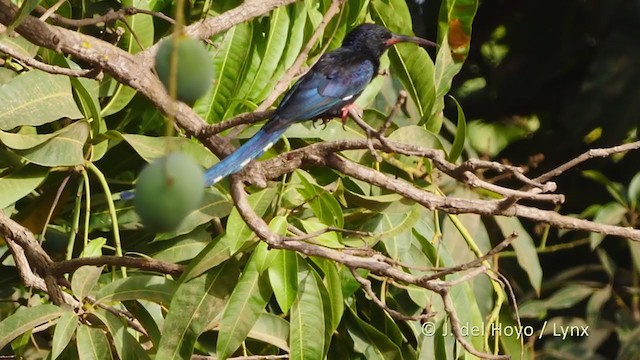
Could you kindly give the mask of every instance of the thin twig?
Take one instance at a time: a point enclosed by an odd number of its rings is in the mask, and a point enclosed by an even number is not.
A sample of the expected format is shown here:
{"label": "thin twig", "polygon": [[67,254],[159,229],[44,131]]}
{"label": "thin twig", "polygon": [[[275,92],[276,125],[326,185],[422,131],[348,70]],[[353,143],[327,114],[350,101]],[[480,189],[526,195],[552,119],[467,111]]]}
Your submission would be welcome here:
{"label": "thin twig", "polygon": [[397,98],[396,102],[390,111],[385,121],[378,131],[378,133],[384,135],[389,128],[393,120],[397,113],[400,109],[406,102],[407,96],[408,98],[408,93],[404,90],[400,90]]}
{"label": "thin twig", "polygon": [[421,279],[424,281],[429,281],[435,279],[440,278],[447,275],[459,272],[464,271],[470,268],[479,266],[486,260],[497,254],[503,250],[513,241],[518,238],[518,234],[514,232],[502,241],[483,256],[472,261],[467,263],[456,266],[443,269],[434,274],[427,276],[425,276]]}
{"label": "thin twig", "polygon": [[379,299],[373,290],[371,281],[365,278],[358,274],[355,268],[349,268],[353,276],[361,285],[364,290],[376,305],[385,311],[393,318],[397,320],[408,321],[422,320],[426,320],[434,316],[436,314],[421,314],[417,316],[411,316],[403,314],[395,310],[390,308],[383,302]]}
{"label": "thin twig", "polygon": [[338,227],[330,226],[323,229],[309,233],[304,233],[291,237],[284,237],[284,241],[305,241],[316,237],[329,232],[338,232],[346,234],[360,236],[364,237],[369,236],[373,236],[373,233],[355,230],[344,229]]}
{"label": "thin twig", "polygon": [[456,339],[464,348],[468,352],[482,359],[499,360],[504,360],[512,358],[507,355],[494,355],[476,350],[466,339],[462,333],[459,319],[451,298],[447,290],[441,290],[440,295],[443,301],[445,312],[448,314],[452,328],[452,331]]}
{"label": "thin twig", "polygon": [[55,23],[63,26],[77,28],[87,26],[96,26],[109,23],[118,20],[124,20],[126,16],[131,16],[137,14],[144,14],[159,18],[171,24],[175,24],[174,20],[163,13],[132,7],[127,7],[116,10],[110,9],[106,14],[89,18],[75,19],[67,18],[58,14],[53,13],[47,14],[49,13],[51,9],[48,10],[43,7],[39,6],[34,10],[38,13],[42,14],[41,19],[46,16],[45,15]]}
{"label": "thin twig", "polygon": [[176,277],[181,275],[184,270],[184,266],[149,258],[136,258],[124,256],[102,256],[98,257],[85,257],[56,262],[52,265],[52,273],[59,275],[73,272],[79,268],[86,265],[97,266],[107,265],[112,266],[118,266],[136,268],[141,270],[152,271],[164,274],[168,274]]}
{"label": "thin twig", "polygon": [[544,174],[537,177],[532,180],[541,183],[555,177],[587,160],[600,157],[608,157],[615,154],[640,149],[640,141],[636,141],[634,142],[607,148],[590,149],[579,156],[571,160]]}
{"label": "thin twig", "polygon": [[99,80],[102,80],[103,74],[100,69],[89,69],[75,70],[61,67],[44,63],[41,62],[31,57],[25,55],[1,42],[0,45],[0,52],[4,53],[16,59],[27,66],[53,74],[58,74],[73,77],[82,77]]}
{"label": "thin twig", "polygon": [[201,133],[197,135],[200,137],[208,137],[217,134],[226,130],[240,125],[247,124],[251,124],[270,118],[273,114],[275,110],[267,110],[265,111],[255,111],[238,115],[228,120],[218,123],[210,125],[202,129]]}

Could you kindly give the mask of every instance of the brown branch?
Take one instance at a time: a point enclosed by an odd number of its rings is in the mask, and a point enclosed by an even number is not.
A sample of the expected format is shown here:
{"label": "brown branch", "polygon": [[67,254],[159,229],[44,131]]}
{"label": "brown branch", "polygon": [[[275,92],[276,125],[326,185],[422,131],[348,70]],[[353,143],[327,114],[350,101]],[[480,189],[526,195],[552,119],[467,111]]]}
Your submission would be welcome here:
{"label": "brown branch", "polygon": [[454,283],[448,283],[438,280],[427,281],[423,282],[417,277],[397,269],[378,257],[370,257],[362,258],[339,251],[308,243],[297,241],[283,241],[282,237],[272,232],[264,220],[255,213],[248,202],[248,197],[238,176],[231,176],[231,194],[239,214],[252,231],[274,248],[292,250],[308,256],[318,256],[339,262],[351,268],[362,268],[370,270],[372,273],[417,286],[436,292],[441,296],[445,305],[445,310],[449,316],[455,337],[467,351],[482,358],[493,359],[508,359],[510,356],[502,356],[483,353],[474,349],[472,345],[468,343],[461,333],[459,320],[448,293],[448,288]]}
{"label": "brown branch", "polygon": [[156,272],[164,274],[168,274],[176,277],[180,276],[184,270],[184,266],[176,264],[169,263],[162,261],[149,258],[140,258],[112,256],[102,256],[98,257],[86,257],[56,262],[53,265],[51,270],[53,274],[60,275],[73,272],[79,268],[86,265],[99,266],[105,265],[118,266]]}
{"label": "brown branch", "polygon": [[214,135],[231,128],[235,127],[239,125],[250,124],[270,118],[274,114],[275,110],[267,110],[265,111],[256,111],[248,113],[241,114],[231,119],[218,123],[210,125],[202,129],[202,130],[198,137],[208,137]]}
{"label": "brown branch", "polygon": [[[91,18],[75,19],[67,18],[58,14],[52,13],[40,20],[44,21],[47,19],[51,19],[56,24],[68,27],[78,28],[86,26],[98,26],[102,24],[106,24],[118,20],[124,21],[126,17],[138,14],[145,14],[159,18],[171,24],[175,24],[174,20],[163,13],[131,7],[126,7],[117,10],[111,9],[105,14]],[[43,16],[47,15],[48,10],[43,7],[39,6],[34,10]]]}
{"label": "brown branch", "polygon": [[587,160],[600,157],[608,157],[615,154],[640,149],[640,141],[634,142],[607,148],[590,149],[579,156],[540,176],[532,180],[539,182],[544,182],[559,175],[568,170]]}
{"label": "brown branch", "polygon": [[[185,28],[185,34],[193,38],[202,40],[210,38],[215,35],[223,32],[241,23],[263,15],[271,11],[276,8],[291,4],[300,0],[252,0],[244,2],[240,5],[218,16],[206,19],[193,24]],[[149,62],[157,50],[157,44],[136,55],[141,62]]]}
{"label": "brown branch", "polygon": [[[304,233],[300,231],[295,227],[297,235],[293,237],[283,237],[284,241],[304,241],[309,240],[326,233],[331,232],[338,232],[346,234],[361,236],[374,236],[374,234],[369,232],[365,232],[356,230],[352,230],[340,228],[338,227],[330,226],[323,229],[313,232],[309,233]],[[288,228],[290,230],[292,229]]]}
{"label": "brown branch", "polygon": [[447,290],[443,290],[439,293],[443,301],[445,311],[448,315],[452,326],[452,331],[457,340],[464,348],[469,353],[483,359],[499,360],[506,359],[510,359],[511,357],[507,355],[495,355],[481,352],[475,349],[466,339],[462,333],[460,325],[460,321],[454,308],[453,302]]}
{"label": "brown branch", "polygon": [[47,64],[25,55],[14,49],[0,42],[0,52],[4,53],[30,67],[52,74],[58,74],[73,77],[82,77],[100,80],[104,77],[100,69],[89,69],[75,70]]}
{"label": "brown branch", "polygon": [[61,305],[66,303],[66,299],[57,283],[55,276],[50,272],[53,262],[49,256],[42,248],[30,231],[8,217],[2,212],[0,212],[0,234],[3,234],[7,244],[12,243],[19,245],[23,249],[24,258],[28,261],[21,261],[22,255],[15,247],[10,248],[15,258],[21,258],[16,261],[16,265],[22,267],[19,271],[25,282],[37,286],[37,288],[42,289],[42,283],[31,275],[33,275],[30,268],[32,265],[35,270],[44,280],[44,287],[49,294],[53,303],[57,305]]}
{"label": "brown branch", "polygon": [[402,106],[406,103],[406,100],[409,94],[404,90],[400,90],[397,98],[396,102],[389,113],[384,123],[377,132],[383,136],[389,128],[393,119]]}
{"label": "brown branch", "polygon": [[316,158],[318,163],[335,169],[347,175],[399,194],[413,200],[431,210],[439,209],[451,214],[472,213],[483,215],[490,215],[518,216],[545,223],[561,228],[589,231],[627,238],[636,241],[640,241],[640,230],[631,228],[597,223],[590,221],[561,215],[555,212],[516,204],[507,208],[502,207],[500,200],[481,200],[444,197],[437,196],[427,191],[418,188],[403,180],[394,178],[332,154],[327,156],[326,160]]}
{"label": "brown branch", "polygon": [[463,271],[473,267],[479,266],[486,260],[497,254],[504,249],[519,236],[515,231],[509,236],[502,241],[496,246],[484,255],[470,262],[456,266],[447,268],[440,271],[432,275],[426,276],[421,279],[423,281],[428,281],[442,277],[451,274]]}
{"label": "brown branch", "polygon": [[[22,247],[5,235],[6,243],[12,255],[21,279],[24,285],[27,287],[33,288],[41,291],[48,292],[48,288],[44,279],[36,274],[32,271],[24,251]],[[71,305],[75,310],[82,306],[81,302],[76,299],[68,293],[63,292],[62,295],[64,299],[64,303]]]}

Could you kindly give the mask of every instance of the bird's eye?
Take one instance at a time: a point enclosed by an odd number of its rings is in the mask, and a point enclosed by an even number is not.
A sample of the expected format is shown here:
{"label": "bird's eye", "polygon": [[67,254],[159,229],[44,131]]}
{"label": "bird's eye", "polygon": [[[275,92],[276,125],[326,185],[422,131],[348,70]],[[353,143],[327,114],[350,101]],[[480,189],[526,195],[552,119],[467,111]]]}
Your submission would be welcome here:
{"label": "bird's eye", "polygon": [[380,39],[386,39],[387,37],[387,35],[383,33],[382,33],[379,35]]}

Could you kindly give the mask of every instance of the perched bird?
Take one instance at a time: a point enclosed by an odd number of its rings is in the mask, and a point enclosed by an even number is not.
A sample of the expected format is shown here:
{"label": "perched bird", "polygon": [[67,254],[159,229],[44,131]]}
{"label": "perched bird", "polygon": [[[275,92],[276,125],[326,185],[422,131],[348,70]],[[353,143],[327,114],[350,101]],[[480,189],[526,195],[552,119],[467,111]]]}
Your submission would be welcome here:
{"label": "perched bird", "polygon": [[344,39],[341,47],[322,55],[316,64],[302,77],[294,85],[285,95],[273,115],[257,133],[232,153],[206,171],[205,182],[208,186],[216,183],[228,175],[238,172],[251,161],[266,152],[292,124],[306,120],[340,117],[345,121],[349,108],[366,87],[379,72],[380,58],[386,49],[395,44],[402,42],[410,42],[422,45],[437,46],[435,43],[421,38],[394,34],[384,27],[375,24],[365,23],[354,28]]}

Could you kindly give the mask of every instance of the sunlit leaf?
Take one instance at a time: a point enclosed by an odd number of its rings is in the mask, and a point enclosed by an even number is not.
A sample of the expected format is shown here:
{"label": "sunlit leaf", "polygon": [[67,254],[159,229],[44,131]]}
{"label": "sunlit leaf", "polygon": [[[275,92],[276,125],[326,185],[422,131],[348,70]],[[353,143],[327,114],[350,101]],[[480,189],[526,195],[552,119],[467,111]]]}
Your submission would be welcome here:
{"label": "sunlit leaf", "polygon": [[181,284],[176,291],[169,307],[169,311],[165,320],[162,336],[156,357],[160,359],[190,359],[198,336],[202,333],[213,319],[223,308],[237,280],[238,274],[237,264],[233,261],[227,261],[219,267],[211,270],[202,276]]}
{"label": "sunlit leaf", "polygon": [[301,266],[298,275],[298,279],[300,280],[299,289],[296,300],[292,303],[290,319],[290,359],[319,359],[324,357],[325,316],[330,315],[324,313],[323,303],[319,287],[323,285],[318,283],[313,273],[314,269],[310,269],[306,266]]}
{"label": "sunlit leaf", "polygon": [[[253,233],[241,216],[235,207],[229,216],[227,223],[226,233],[222,241],[228,244],[231,252],[234,253],[249,241],[251,241]],[[263,216],[267,211],[271,204],[276,193],[275,188],[269,188],[260,191],[249,196],[249,202],[255,212],[259,216]]]}
{"label": "sunlit leaf", "polygon": [[104,309],[99,309],[93,313],[107,326],[107,327],[119,359],[126,360],[149,359],[148,355],[133,335],[127,331],[126,321],[124,319],[116,317],[116,316]]}
{"label": "sunlit leaf", "polygon": [[35,126],[45,124],[65,117],[75,119],[83,117],[75,103],[68,78],[60,75],[53,75],[36,70],[24,73],[14,78],[7,84],[0,87],[0,130],[10,130],[18,126],[29,125]]}
{"label": "sunlit leaf", "polygon": [[268,270],[270,282],[276,299],[283,312],[288,312],[295,299],[298,292],[298,262],[296,253],[288,250],[272,250],[276,254],[272,263]]}
{"label": "sunlit leaf", "polygon": [[466,119],[462,108],[459,103],[456,99],[452,97],[456,105],[457,113],[457,124],[455,136],[453,144],[449,152],[448,157],[448,161],[454,163],[459,157],[464,149],[465,140],[467,136],[466,125]]}
{"label": "sunlit leaf", "polygon": [[510,217],[496,216],[495,219],[501,230],[504,237],[510,236],[514,232],[518,233],[518,238],[511,243],[515,251],[518,263],[527,274],[530,282],[534,290],[539,294],[542,281],[542,270],[537,252],[533,240],[517,218]]}
{"label": "sunlit leaf", "polygon": [[288,322],[282,318],[274,314],[265,312],[261,314],[248,335],[248,337],[259,340],[278,347],[288,352],[290,351],[288,344],[289,333],[290,331]]}
{"label": "sunlit leaf", "polygon": [[[89,136],[89,124],[85,121],[78,121],[55,132],[53,137],[49,138],[41,144],[35,147],[25,150],[19,150],[15,152],[29,161],[38,165],[51,167],[60,166],[70,166],[84,164],[84,154],[83,150],[86,142]],[[48,137],[48,135],[43,136]]]}
{"label": "sunlit leaf", "polygon": [[24,308],[0,321],[0,348],[2,348],[14,339],[23,333],[30,330],[39,325],[58,318],[66,312],[59,307],[51,304],[43,304],[41,305],[32,307]]}
{"label": "sunlit leaf", "polygon": [[170,303],[177,286],[175,282],[164,277],[149,275],[137,275],[126,278],[113,281],[99,289],[96,293],[95,297],[97,303],[101,303],[113,301],[136,300],[144,299],[161,304],[166,304]]}
{"label": "sunlit leaf", "polygon": [[14,203],[28,194],[39,186],[46,177],[49,171],[47,168],[36,166],[26,166],[15,172],[9,173],[8,175],[0,177],[0,208],[4,208]]}
{"label": "sunlit leaf", "polygon": [[77,330],[76,337],[77,348],[80,360],[110,360],[113,358],[107,337],[103,331],[97,328],[91,327],[82,323]]}
{"label": "sunlit leaf", "polygon": [[102,267],[92,266],[82,266],[75,271],[72,278],[71,282],[71,286],[74,294],[78,299],[84,299],[91,291],[95,286],[102,272]]}
{"label": "sunlit leaf", "polygon": [[265,312],[265,307],[272,294],[271,288],[269,284],[268,274],[259,272],[257,268],[256,252],[245,266],[243,273],[233,291],[222,316],[219,329],[219,334],[217,342],[217,356],[221,359],[225,359],[231,355],[242,343],[261,314]]}
{"label": "sunlit leaf", "polygon": [[68,345],[74,334],[79,324],[78,316],[75,313],[68,311],[63,314],[58,320],[55,329],[52,342],[51,358],[56,359]]}

